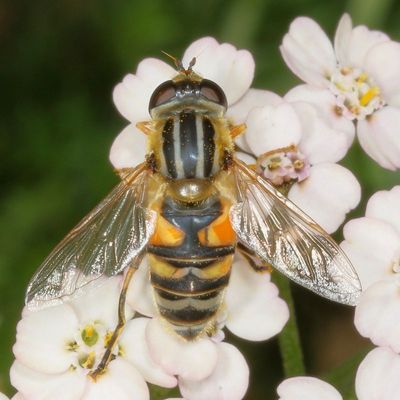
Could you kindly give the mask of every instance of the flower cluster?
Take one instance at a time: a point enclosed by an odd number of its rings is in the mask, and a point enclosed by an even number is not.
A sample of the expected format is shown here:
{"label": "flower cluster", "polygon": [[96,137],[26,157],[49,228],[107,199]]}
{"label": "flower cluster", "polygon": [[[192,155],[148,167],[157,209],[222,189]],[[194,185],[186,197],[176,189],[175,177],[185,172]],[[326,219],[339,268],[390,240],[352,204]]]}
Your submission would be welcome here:
{"label": "flower cluster", "polygon": [[[246,124],[246,133],[236,137],[237,156],[254,168],[330,233],[336,231],[344,221],[347,213],[358,205],[361,195],[360,185],[352,173],[340,164],[352,144],[356,130],[361,145],[370,156],[386,169],[400,168],[400,140],[396,139],[394,128],[400,119],[400,80],[397,73],[400,62],[400,46],[382,33],[352,26],[349,16],[345,14],[338,25],[334,47],[319,26],[309,18],[296,18],[283,40],[281,51],[287,64],[306,84],[295,87],[282,97],[270,91],[251,88],[255,65],[251,53],[208,37],[197,40],[186,49],[181,62],[186,66],[195,58],[194,72],[217,83],[225,92],[228,103],[227,116],[231,125]],[[217,316],[218,330],[212,337],[205,336],[193,341],[186,341],[170,332],[155,306],[146,257],[135,274],[126,296],[126,325],[104,374],[93,379],[91,375],[101,360],[117,323],[117,310],[123,277],[100,278],[57,305],[35,311],[25,309],[17,328],[17,339],[14,347],[15,361],[11,370],[11,382],[18,391],[13,400],[34,400],[149,399],[148,383],[167,388],[179,387],[182,396],[187,400],[221,399],[240,400],[245,396],[249,380],[249,371],[246,361],[238,349],[224,340],[224,327],[240,338],[255,341],[265,340],[279,333],[289,319],[289,310],[267,272],[260,275],[250,268],[246,259],[237,254],[222,306]],[[391,379],[400,369],[400,320],[397,314],[400,261],[400,186],[389,192],[379,192],[369,201],[366,217],[349,222],[345,227],[343,249],[349,254],[366,289],[357,308],[355,321],[358,330],[380,347],[369,354],[360,366],[357,378],[357,391],[360,400],[374,399],[367,393],[377,393],[374,385],[378,379],[385,382],[388,393],[400,393],[400,386]],[[140,63],[135,74],[128,74],[115,88],[113,96],[117,109],[131,123],[115,138],[109,157],[115,169],[133,167],[142,162],[146,151],[146,138],[136,125],[149,119],[148,106],[150,97],[157,85],[176,76],[176,70],[162,60],[147,58]],[[328,384],[314,378],[300,377],[284,381],[277,390],[281,400],[341,400],[340,394]],[[383,374],[388,365],[394,374]],[[379,399],[390,399],[380,391]]]}
{"label": "flower cluster", "polygon": [[294,89],[298,100],[329,101],[330,105],[325,109],[325,113],[331,113],[332,118],[343,118],[356,122],[358,139],[365,152],[383,167],[392,170],[400,168],[400,143],[397,129],[400,119],[400,76],[398,72],[400,67],[400,43],[393,41],[384,33],[370,30],[364,26],[353,27],[349,15],[345,14],[339,22],[333,45],[318,24],[310,18],[302,17],[295,19],[282,42],[281,53],[286,63],[292,71],[306,83]]}

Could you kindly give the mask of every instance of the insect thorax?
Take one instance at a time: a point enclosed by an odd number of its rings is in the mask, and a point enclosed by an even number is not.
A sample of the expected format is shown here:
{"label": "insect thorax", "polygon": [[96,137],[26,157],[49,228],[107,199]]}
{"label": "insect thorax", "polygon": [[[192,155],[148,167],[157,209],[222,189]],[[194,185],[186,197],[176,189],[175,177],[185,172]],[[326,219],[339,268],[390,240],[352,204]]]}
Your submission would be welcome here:
{"label": "insect thorax", "polygon": [[224,117],[216,117],[207,113],[188,108],[155,122],[156,128],[150,139],[150,150],[155,156],[157,170],[165,177],[173,180],[190,179],[203,179],[212,177],[223,167],[225,149],[232,149],[232,141],[230,137],[227,122]]}

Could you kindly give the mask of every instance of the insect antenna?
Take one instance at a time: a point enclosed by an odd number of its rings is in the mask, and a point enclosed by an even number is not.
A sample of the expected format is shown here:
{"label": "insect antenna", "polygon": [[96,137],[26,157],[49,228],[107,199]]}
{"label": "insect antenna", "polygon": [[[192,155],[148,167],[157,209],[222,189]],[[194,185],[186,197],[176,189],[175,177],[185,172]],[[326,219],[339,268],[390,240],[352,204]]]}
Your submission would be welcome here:
{"label": "insect antenna", "polygon": [[162,50],[161,52],[168,57],[173,60],[174,63],[178,71],[178,72],[182,73],[186,75],[191,75],[193,71],[192,69],[196,62],[196,58],[194,56],[192,59],[189,64],[187,69],[185,68],[184,67],[181,60],[177,58]]}

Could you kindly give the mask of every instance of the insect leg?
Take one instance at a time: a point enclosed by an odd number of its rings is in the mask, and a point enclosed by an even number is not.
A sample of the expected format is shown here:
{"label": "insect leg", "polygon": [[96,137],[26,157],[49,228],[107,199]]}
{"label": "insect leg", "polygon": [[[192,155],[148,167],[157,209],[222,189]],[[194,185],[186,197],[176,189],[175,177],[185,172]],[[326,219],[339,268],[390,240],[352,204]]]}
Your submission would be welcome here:
{"label": "insect leg", "polygon": [[96,380],[98,376],[104,372],[112,358],[114,348],[122,332],[126,322],[125,309],[126,296],[129,285],[132,278],[137,269],[136,267],[129,267],[125,276],[122,289],[120,295],[119,299],[118,314],[118,323],[107,345],[106,350],[104,354],[102,359],[98,365],[95,371],[88,374],[92,379]]}
{"label": "insect leg", "polygon": [[255,260],[255,258],[259,259],[258,258],[254,252],[249,248],[245,245],[239,242],[237,245],[238,250],[243,256],[249,264],[254,271],[262,273],[268,272],[272,272],[273,268],[272,267],[269,263],[258,264]]}

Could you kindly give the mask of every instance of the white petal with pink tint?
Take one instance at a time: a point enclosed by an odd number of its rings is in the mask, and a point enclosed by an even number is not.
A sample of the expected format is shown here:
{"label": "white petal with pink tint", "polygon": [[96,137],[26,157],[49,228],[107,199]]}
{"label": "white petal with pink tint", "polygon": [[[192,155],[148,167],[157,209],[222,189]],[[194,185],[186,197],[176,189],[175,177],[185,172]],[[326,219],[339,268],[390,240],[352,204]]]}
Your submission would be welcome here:
{"label": "white petal with pink tint", "polygon": [[399,74],[400,64],[400,43],[392,41],[385,41],[372,47],[367,54],[365,62],[365,69],[373,78],[382,91],[382,95],[386,102],[392,105],[400,106],[400,78]]}
{"label": "white petal with pink tint", "polygon": [[284,36],[282,44],[280,48],[282,56],[292,72],[306,82],[321,87],[326,87],[330,76],[336,65],[336,61],[334,51],[331,42],[319,25],[311,19],[306,17],[297,17],[291,24],[288,33]]}
{"label": "white petal with pink tint", "polygon": [[235,157],[236,157],[240,160],[246,163],[247,164],[256,164],[256,159],[252,156],[246,153],[245,153],[238,151],[239,152],[235,152]]}
{"label": "white petal with pink tint", "polygon": [[265,106],[261,108],[253,109],[250,113],[247,120],[247,125],[246,140],[253,154],[257,156],[266,152],[291,145],[296,145],[300,141],[301,135],[301,124],[294,109],[290,104],[285,102],[277,106]]}
{"label": "white petal with pink tint", "polygon": [[134,124],[130,124],[116,137],[111,147],[109,157],[112,164],[116,169],[127,168],[132,168],[143,162],[145,159],[147,138],[145,134],[138,129]]}
{"label": "white petal with pink tint", "polygon": [[347,135],[343,132],[333,129],[329,126],[329,122],[318,115],[318,110],[311,104],[303,102],[291,103],[297,113],[302,126],[303,135],[299,144],[299,150],[306,156],[309,163],[314,164],[324,162],[336,162],[342,159],[349,149]]}
{"label": "white petal with pink tint", "polygon": [[221,343],[217,345],[218,351],[218,361],[216,367],[210,376],[203,380],[199,381],[191,381],[183,378],[179,380],[179,385],[182,395],[186,398],[192,400],[203,400],[207,399],[218,400],[239,400],[243,399],[248,388],[249,376],[249,369],[243,355],[233,345],[226,343]]}
{"label": "white petal with pink tint", "polygon": [[136,318],[129,322],[125,328],[120,339],[120,344],[122,348],[123,357],[138,369],[146,381],[159,386],[171,388],[177,386],[177,379],[173,376],[168,374],[158,365],[151,358],[146,339],[145,331],[147,324],[151,319],[146,318]]}
{"label": "white petal with pink tint", "polygon": [[129,363],[119,358],[110,363],[105,374],[100,376],[95,382],[88,380],[84,396],[83,395],[82,400],[133,400],[149,400],[150,398],[148,387],[140,373]]}
{"label": "white petal with pink tint", "polygon": [[387,348],[380,347],[373,350],[367,355],[358,368],[356,379],[356,391],[358,400],[394,400],[400,398],[400,356]]}
{"label": "white petal with pink tint", "polygon": [[[270,91],[255,89],[249,89],[249,91],[236,103],[228,109],[227,114],[228,119],[235,125],[246,122],[249,112],[254,108],[261,107],[265,105],[277,106],[283,102],[282,98],[276,94]],[[251,152],[246,140],[246,131],[235,139],[235,143],[244,151]]]}
{"label": "white petal with pink tint", "polygon": [[238,255],[233,265],[229,285],[226,294],[227,317],[226,324],[227,328],[236,335],[245,339],[255,341],[265,340],[279,333],[283,328],[289,317],[289,311],[286,303],[279,296],[278,288],[271,282],[269,273],[258,273],[254,271],[242,256]]}
{"label": "white petal with pink tint", "polygon": [[336,31],[334,41],[334,48],[337,59],[341,66],[348,65],[348,47],[352,32],[352,22],[351,18],[348,13],[344,13],[339,21]]}
{"label": "white petal with pink tint", "polygon": [[362,336],[367,337],[377,346],[384,346],[391,347],[395,352],[400,352],[400,315],[399,311],[400,307],[400,285],[398,279],[384,281],[380,281],[374,284],[364,291],[357,306],[354,321],[356,327]]}
{"label": "white petal with pink tint", "polygon": [[343,230],[345,239],[341,246],[350,259],[356,270],[360,278],[362,285],[364,291],[373,283],[383,279],[391,279],[395,276],[393,268],[398,265],[400,254],[400,236],[392,226],[382,221],[366,217],[352,220],[346,223]]}
{"label": "white petal with pink tint", "polygon": [[287,379],[280,384],[277,389],[277,392],[279,396],[279,400],[342,400],[342,397],[338,391],[330,384],[314,377],[300,376],[302,377],[295,377]]}
{"label": "white petal with pink tint", "polygon": [[361,197],[361,189],[357,180],[351,172],[340,165],[328,163],[321,163],[311,167],[309,178],[300,183],[295,183],[291,189],[288,198],[319,224],[329,233],[335,232],[344,220],[347,213],[358,205]]}
{"label": "white petal with pink tint", "polygon": [[139,267],[135,273],[133,278],[128,288],[126,300],[129,305],[136,311],[144,315],[149,317],[157,315],[157,311],[154,300],[153,295],[153,288],[150,281],[150,274],[147,257],[145,257]]}
{"label": "white petal with pink tint", "polygon": [[38,372],[26,367],[17,361],[15,361],[10,370],[10,376],[11,384],[22,394],[24,398],[31,400],[73,400],[80,399],[84,392],[86,383],[86,377],[82,374],[73,371],[69,371],[58,374],[46,374]]}
{"label": "white petal with pink tint", "polygon": [[361,145],[367,154],[383,167],[392,170],[400,168],[400,137],[398,129],[400,125],[400,108],[388,106],[375,113],[368,119],[358,121],[358,137]]}
{"label": "white petal with pink tint", "polygon": [[119,112],[127,119],[133,123],[140,121],[149,119],[148,107],[150,98],[153,92],[158,85],[167,80],[171,79],[177,74],[176,70],[169,65],[162,61],[154,58],[147,58],[140,62],[137,68],[135,75],[131,74],[126,75],[122,81],[114,88],[113,95],[114,102]]}
{"label": "white petal with pink tint", "polygon": [[332,92],[328,89],[320,88],[305,84],[301,84],[291,89],[285,96],[285,100],[291,103],[302,102],[306,102],[312,104],[318,111],[318,115],[328,124],[330,128],[346,136],[347,140],[347,145],[349,148],[354,139],[355,133],[354,123],[338,113],[336,106],[336,99]]}
{"label": "white petal with pink tint", "polygon": [[76,331],[79,329],[79,322],[73,309],[68,304],[61,304],[56,306],[43,309],[39,311],[25,311],[24,318],[17,324],[17,336],[13,351],[18,361],[26,366],[38,371],[45,373],[58,373],[65,372],[72,363],[76,355],[72,352],[68,350],[68,341],[73,342]]}
{"label": "white petal with pink tint", "polygon": [[370,30],[365,26],[358,26],[352,29],[352,22],[350,17],[348,14],[344,14],[339,22],[335,37],[335,47],[336,55],[341,66],[347,67],[352,66],[363,68],[365,65],[365,59],[368,52],[372,47],[380,43],[390,40],[390,39],[384,32]]}
{"label": "white petal with pink tint", "polygon": [[[122,276],[116,276],[112,277],[106,277],[100,278],[87,285],[82,289],[84,292],[78,296],[71,298],[70,303],[69,303],[77,315],[81,326],[92,323],[96,321],[108,327],[115,327],[118,321],[118,306],[122,283]],[[125,310],[125,314],[128,319],[132,317],[133,313],[129,306],[126,305]],[[99,299],[101,299],[101,308],[99,305]]]}
{"label": "white petal with pink tint", "polygon": [[186,341],[175,334],[167,327],[165,323],[157,318],[153,318],[148,324],[146,330],[146,336],[151,356],[155,362],[161,366],[168,374],[174,375],[178,375],[184,379],[195,380],[202,380],[211,374],[217,363],[217,351],[215,343],[207,338],[201,338],[195,341]]}
{"label": "white petal with pink tint", "polygon": [[214,81],[224,90],[229,105],[233,104],[241,98],[249,88],[253,79],[255,66],[254,60],[250,52],[246,50],[237,50],[233,45],[226,43],[219,44],[213,37],[204,37],[192,43],[186,50],[182,59],[183,65],[186,67],[195,56],[196,62],[193,68],[194,71],[198,73],[204,78]]}
{"label": "white petal with pink tint", "polygon": [[400,236],[400,186],[395,186],[389,191],[380,191],[374,194],[369,200],[367,205],[366,214],[367,217],[377,219],[383,221],[387,223],[396,229]]}

